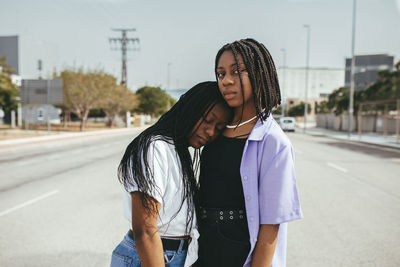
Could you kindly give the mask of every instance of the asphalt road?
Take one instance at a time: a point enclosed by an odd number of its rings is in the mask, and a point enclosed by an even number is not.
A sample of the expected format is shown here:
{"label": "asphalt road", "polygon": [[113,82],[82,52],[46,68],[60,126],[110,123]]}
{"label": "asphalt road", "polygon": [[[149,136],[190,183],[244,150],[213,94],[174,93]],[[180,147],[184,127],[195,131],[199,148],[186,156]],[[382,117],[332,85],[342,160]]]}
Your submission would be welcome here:
{"label": "asphalt road", "polygon": [[[124,235],[130,225],[123,219],[121,188],[116,177],[116,168],[126,146],[136,133],[127,132],[108,136],[98,136],[24,146],[0,150],[0,266],[109,266],[111,251]],[[344,142],[317,136],[290,133],[289,136],[295,148],[296,156],[296,170],[303,211],[305,218],[289,224],[289,232],[287,266],[400,266],[400,151],[393,149]]]}
{"label": "asphalt road", "polygon": [[112,249],[120,240],[129,227],[122,215],[121,189],[116,177],[117,166],[126,146],[137,133],[133,131],[109,136],[86,137],[70,140],[44,143],[4,150],[0,150],[0,266],[96,266],[108,266]]}
{"label": "asphalt road", "polygon": [[400,266],[400,150],[385,148],[369,145],[351,143],[322,137],[297,134],[290,134],[290,138],[295,148],[296,158],[296,170],[304,218],[303,220],[289,224],[288,260],[288,266],[384,266]]}

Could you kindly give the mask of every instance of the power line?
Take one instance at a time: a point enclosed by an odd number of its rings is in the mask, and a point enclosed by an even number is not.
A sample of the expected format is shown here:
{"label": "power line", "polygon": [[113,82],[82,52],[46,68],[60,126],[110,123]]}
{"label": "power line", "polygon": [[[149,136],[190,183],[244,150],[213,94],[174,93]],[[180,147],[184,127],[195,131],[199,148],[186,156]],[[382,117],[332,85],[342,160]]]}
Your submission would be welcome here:
{"label": "power line", "polygon": [[[124,29],[120,28],[121,29],[113,29],[111,30],[121,32],[122,36],[121,38],[109,38],[109,42],[112,50],[116,51],[117,50],[121,50],[122,52],[122,63],[121,84],[123,85],[127,85],[127,51],[130,50],[138,50],[140,49],[135,47],[136,42],[139,46],[139,43],[140,45],[139,38],[127,38],[127,32],[133,31],[137,30],[133,28],[128,29]],[[131,43],[132,47],[128,47]]]}

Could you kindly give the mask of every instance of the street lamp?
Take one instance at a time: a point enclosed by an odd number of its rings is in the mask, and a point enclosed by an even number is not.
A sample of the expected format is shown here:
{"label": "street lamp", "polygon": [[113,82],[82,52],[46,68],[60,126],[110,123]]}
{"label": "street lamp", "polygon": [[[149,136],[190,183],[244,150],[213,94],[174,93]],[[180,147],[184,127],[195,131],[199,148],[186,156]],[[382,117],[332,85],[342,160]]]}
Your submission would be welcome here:
{"label": "street lamp", "polygon": [[307,106],[308,108],[307,101],[308,101],[307,97],[308,89],[308,81],[309,63],[309,57],[310,39],[310,25],[306,24],[304,24],[303,27],[307,29],[307,39],[306,58],[306,62],[305,81],[305,94],[304,113],[304,124],[303,133],[307,132],[306,131],[307,115]]}
{"label": "street lamp", "polygon": [[349,108],[348,112],[349,114],[348,133],[348,137],[350,140],[351,136],[351,133],[353,125],[354,97],[355,82],[354,78],[355,70],[355,54],[354,56],[355,45],[356,15],[356,0],[353,0],[353,7],[352,28],[352,41],[351,54],[352,58],[351,61],[350,82],[350,87],[349,104]]}
{"label": "street lamp", "polygon": [[279,50],[283,53],[283,57],[282,78],[282,86],[283,90],[281,90],[282,105],[281,103],[282,118],[283,117],[284,117],[286,105],[285,93],[286,88],[285,87],[285,77],[286,59],[286,50],[283,48]]}
{"label": "street lamp", "polygon": [[170,66],[173,64],[170,62],[168,62],[167,67],[167,88],[169,91],[170,87]]}

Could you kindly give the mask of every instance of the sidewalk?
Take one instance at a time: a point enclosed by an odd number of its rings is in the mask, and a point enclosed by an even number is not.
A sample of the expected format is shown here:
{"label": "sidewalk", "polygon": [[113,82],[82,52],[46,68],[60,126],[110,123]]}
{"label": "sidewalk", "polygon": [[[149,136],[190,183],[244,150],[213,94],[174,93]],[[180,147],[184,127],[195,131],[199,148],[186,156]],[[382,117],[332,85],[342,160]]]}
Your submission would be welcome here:
{"label": "sidewalk", "polygon": [[[327,136],[328,137],[352,142],[356,142],[369,144],[383,146],[400,149],[400,143],[396,143],[396,135],[392,135],[384,136],[379,134],[371,133],[363,133],[360,137],[356,132],[352,133],[350,139],[347,132],[337,131],[321,128],[306,128],[306,134]],[[303,133],[303,128],[296,128],[296,132]]]}
{"label": "sidewalk", "polygon": [[52,141],[56,141],[70,139],[82,137],[96,136],[105,135],[120,134],[126,132],[126,133],[133,132],[140,132],[149,126],[145,126],[143,127],[122,128],[114,129],[110,129],[94,131],[82,132],[51,132],[50,134],[46,135],[32,137],[28,137],[18,138],[12,139],[0,140],[0,149],[15,146],[30,144],[48,142]]}

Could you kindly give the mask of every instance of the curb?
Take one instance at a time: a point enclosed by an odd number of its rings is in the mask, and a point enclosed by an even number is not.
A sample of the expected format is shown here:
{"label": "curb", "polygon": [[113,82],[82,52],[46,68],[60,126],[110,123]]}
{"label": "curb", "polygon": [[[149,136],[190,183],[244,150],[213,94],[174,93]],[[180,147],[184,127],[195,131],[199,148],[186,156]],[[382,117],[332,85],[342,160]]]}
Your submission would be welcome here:
{"label": "curb", "polygon": [[[306,134],[313,135],[321,135],[330,138],[338,140],[346,141],[347,142],[358,143],[376,146],[381,147],[391,148],[393,149],[400,150],[400,144],[394,143],[395,144],[382,142],[377,142],[362,140],[358,140],[345,138],[340,136],[336,136],[333,134],[327,133],[323,131],[319,131],[313,132],[313,130],[306,132]],[[358,136],[356,133],[355,135],[351,135],[354,136]],[[381,137],[376,137],[379,138]]]}
{"label": "curb", "polygon": [[80,137],[88,137],[93,136],[110,135],[124,133],[134,132],[138,131],[140,132],[144,130],[147,126],[144,127],[126,128],[103,130],[85,132],[63,133],[45,136],[30,137],[20,138],[5,140],[0,141],[0,149],[7,148],[12,146],[16,146],[28,144],[33,144],[46,142],[57,141],[61,140],[72,139]]}

